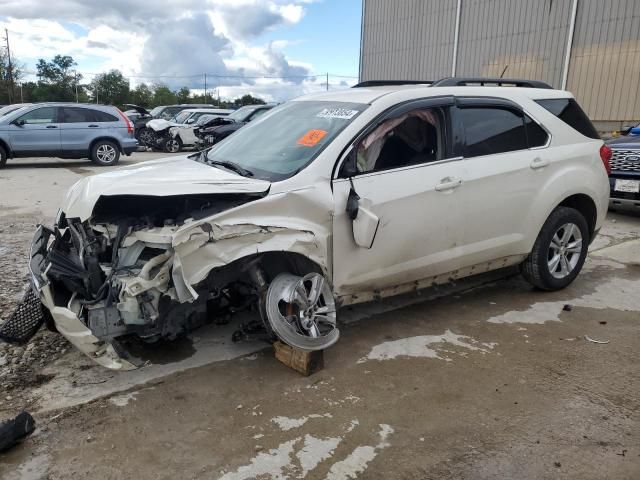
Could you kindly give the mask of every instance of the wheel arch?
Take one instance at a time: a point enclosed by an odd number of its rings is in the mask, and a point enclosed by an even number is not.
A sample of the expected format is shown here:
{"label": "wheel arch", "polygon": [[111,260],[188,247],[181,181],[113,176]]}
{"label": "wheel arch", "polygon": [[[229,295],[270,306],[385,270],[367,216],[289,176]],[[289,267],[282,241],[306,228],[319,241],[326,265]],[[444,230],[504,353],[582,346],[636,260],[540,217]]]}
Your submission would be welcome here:
{"label": "wheel arch", "polygon": [[587,222],[589,229],[589,240],[593,239],[597,220],[597,209],[595,201],[588,195],[582,193],[578,194],[574,194],[569,196],[560,202],[554,209],[561,206],[573,208],[581,213]]}
{"label": "wheel arch", "polygon": [[5,150],[7,157],[8,158],[12,158],[12,151],[7,142],[2,139],[0,139],[0,146]]}
{"label": "wheel arch", "polygon": [[89,146],[89,153],[91,154],[96,143],[100,141],[109,141],[115,144],[120,152],[120,153],[124,153],[123,148],[119,140],[116,138],[112,136],[107,135],[103,135],[95,138],[92,140]]}

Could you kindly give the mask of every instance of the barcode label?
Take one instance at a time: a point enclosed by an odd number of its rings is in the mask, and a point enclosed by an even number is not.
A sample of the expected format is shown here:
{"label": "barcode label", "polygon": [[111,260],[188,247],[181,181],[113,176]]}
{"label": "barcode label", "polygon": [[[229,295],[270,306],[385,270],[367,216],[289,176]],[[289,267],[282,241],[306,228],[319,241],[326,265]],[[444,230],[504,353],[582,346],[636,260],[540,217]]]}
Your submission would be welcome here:
{"label": "barcode label", "polygon": [[327,108],[329,109],[324,109],[315,116],[322,118],[329,118],[348,119],[352,118],[359,113],[359,111],[339,108]]}

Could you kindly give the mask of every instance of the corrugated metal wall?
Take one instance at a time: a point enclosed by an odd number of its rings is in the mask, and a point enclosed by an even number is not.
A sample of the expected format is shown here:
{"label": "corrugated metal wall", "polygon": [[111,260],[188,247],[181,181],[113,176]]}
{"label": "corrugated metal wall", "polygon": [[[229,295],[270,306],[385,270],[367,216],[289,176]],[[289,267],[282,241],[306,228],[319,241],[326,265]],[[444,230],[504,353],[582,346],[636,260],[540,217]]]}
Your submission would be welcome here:
{"label": "corrugated metal wall", "polygon": [[562,79],[562,67],[568,31],[570,22],[571,0],[466,0],[462,2],[457,75],[465,76],[500,76],[503,71],[505,77],[525,78],[541,80],[560,86]]}
{"label": "corrugated metal wall", "polygon": [[[505,69],[504,77],[518,77],[544,80],[557,88],[561,87],[573,0],[462,0],[456,75],[461,76],[500,76]],[[592,119],[599,121],[623,121],[640,120],[640,96],[636,94],[640,81],[640,0],[579,0],[569,67],[567,89],[573,92]],[[384,79],[431,80],[451,75],[453,55],[457,0],[365,0],[361,57],[361,80]]]}
{"label": "corrugated metal wall", "polygon": [[591,118],[598,120],[636,121],[640,119],[640,96],[638,90],[640,83],[640,0],[579,0],[574,37],[569,67],[567,89],[574,93]]}
{"label": "corrugated metal wall", "polygon": [[361,79],[383,79],[387,80],[404,79],[432,80],[450,75],[453,55],[454,31],[452,27],[455,23],[457,0],[366,0],[363,36]]}

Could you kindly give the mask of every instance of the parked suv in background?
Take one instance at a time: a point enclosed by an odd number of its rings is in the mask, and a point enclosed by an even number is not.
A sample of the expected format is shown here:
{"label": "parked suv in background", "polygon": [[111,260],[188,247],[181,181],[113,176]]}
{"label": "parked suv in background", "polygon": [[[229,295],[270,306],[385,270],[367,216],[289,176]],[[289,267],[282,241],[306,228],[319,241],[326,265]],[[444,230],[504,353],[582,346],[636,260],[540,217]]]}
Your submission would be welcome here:
{"label": "parked suv in background", "polygon": [[517,87],[469,86],[489,81],[453,78],[426,85],[390,85],[379,82],[363,83],[352,89],[302,96],[280,105],[205,152],[135,165],[119,171],[116,183],[109,173],[81,179],[71,189],[52,228],[39,227],[34,237],[30,265],[34,292],[0,330],[0,338],[32,333],[23,326],[26,313],[44,315],[74,345],[102,365],[116,369],[134,369],[138,361],[127,354],[126,343],[132,336],[148,342],[175,338],[188,331],[241,310],[252,312],[244,323],[237,322],[240,337],[259,332],[305,350],[323,350],[339,340],[336,308],[407,292],[504,267],[519,265],[526,279],[541,290],[557,290],[568,286],[581,270],[590,244],[604,222],[608,201],[608,149],[571,95],[538,82],[500,79],[493,82]]}
{"label": "parked suv in background", "polygon": [[117,164],[121,154],[130,155],[138,146],[133,134],[134,130],[132,123],[117,107],[85,104],[51,103],[43,103],[25,107],[0,118],[0,167],[4,166],[8,158],[31,157],[88,158],[98,165],[109,166]]}
{"label": "parked suv in background", "polygon": [[612,150],[610,181],[610,201],[609,205],[611,209],[640,211],[640,136],[636,135],[621,137],[608,141],[607,144]]}

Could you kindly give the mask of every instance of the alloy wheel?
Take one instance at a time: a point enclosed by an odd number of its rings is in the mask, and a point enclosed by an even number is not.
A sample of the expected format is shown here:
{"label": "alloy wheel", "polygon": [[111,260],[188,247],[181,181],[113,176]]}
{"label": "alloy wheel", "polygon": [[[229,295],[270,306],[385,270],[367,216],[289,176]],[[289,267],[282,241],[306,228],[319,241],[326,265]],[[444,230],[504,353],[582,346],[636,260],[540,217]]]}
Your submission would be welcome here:
{"label": "alloy wheel", "polygon": [[548,268],[552,276],[558,279],[564,279],[573,272],[580,259],[583,247],[583,242],[582,235],[578,226],[573,223],[566,223],[558,228],[552,237],[548,252],[547,261]]}
{"label": "alloy wheel", "polygon": [[116,158],[117,153],[115,148],[111,145],[107,144],[102,144],[97,148],[96,153],[97,160],[101,163],[108,164],[113,162]]}

